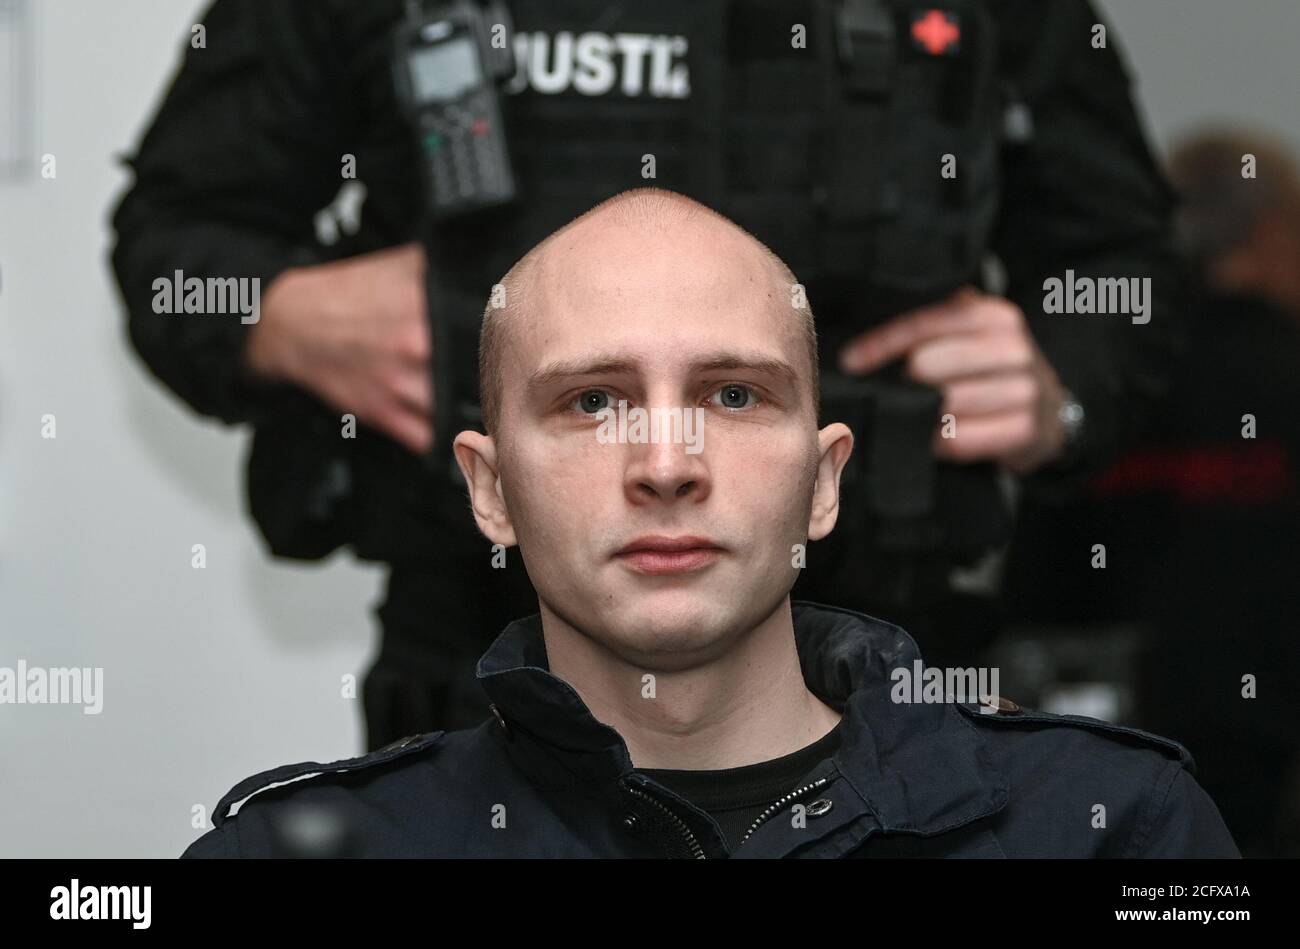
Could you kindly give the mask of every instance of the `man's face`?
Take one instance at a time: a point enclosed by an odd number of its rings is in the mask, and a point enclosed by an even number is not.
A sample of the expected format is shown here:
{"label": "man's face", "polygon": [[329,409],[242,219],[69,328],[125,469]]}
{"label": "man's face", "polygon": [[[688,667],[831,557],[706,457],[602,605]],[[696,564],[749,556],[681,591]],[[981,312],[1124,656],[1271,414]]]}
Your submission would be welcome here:
{"label": "man's face", "polygon": [[[684,668],[717,656],[781,604],[796,579],[795,547],[807,542],[821,451],[812,400],[807,351],[789,293],[756,247],[718,224],[692,221],[663,233],[590,222],[553,241],[512,316],[503,353],[500,424],[496,436],[500,496],[538,596],[550,611],[626,660],[648,668]],[[701,420],[696,443],[618,440],[618,423],[604,420],[623,400],[630,410],[679,410],[684,421]],[[812,529],[819,535],[829,530],[824,515]]]}

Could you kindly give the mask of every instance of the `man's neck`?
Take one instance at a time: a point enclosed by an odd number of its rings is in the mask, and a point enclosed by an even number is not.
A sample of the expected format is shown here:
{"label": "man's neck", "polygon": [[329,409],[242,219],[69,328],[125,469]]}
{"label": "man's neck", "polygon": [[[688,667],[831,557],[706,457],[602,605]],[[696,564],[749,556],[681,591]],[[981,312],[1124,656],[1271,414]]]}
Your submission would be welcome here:
{"label": "man's neck", "polygon": [[589,636],[582,633],[541,604],[542,621],[550,671],[573,686],[597,720],[613,727],[624,739],[635,767],[692,770],[709,770],[739,767],[791,754],[825,736],[842,716],[807,690],[798,657],[788,596],[771,616],[737,639],[723,655],[679,671],[654,669],[626,661]]}

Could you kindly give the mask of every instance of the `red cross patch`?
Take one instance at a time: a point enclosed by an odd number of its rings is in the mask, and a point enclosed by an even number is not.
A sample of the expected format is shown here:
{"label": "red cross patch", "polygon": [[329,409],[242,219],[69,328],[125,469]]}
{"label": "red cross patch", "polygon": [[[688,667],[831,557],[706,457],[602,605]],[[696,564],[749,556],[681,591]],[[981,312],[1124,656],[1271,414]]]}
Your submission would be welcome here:
{"label": "red cross patch", "polygon": [[910,33],[914,47],[933,56],[956,55],[960,50],[960,40],[961,34],[958,16],[953,13],[937,9],[930,9],[912,14]]}

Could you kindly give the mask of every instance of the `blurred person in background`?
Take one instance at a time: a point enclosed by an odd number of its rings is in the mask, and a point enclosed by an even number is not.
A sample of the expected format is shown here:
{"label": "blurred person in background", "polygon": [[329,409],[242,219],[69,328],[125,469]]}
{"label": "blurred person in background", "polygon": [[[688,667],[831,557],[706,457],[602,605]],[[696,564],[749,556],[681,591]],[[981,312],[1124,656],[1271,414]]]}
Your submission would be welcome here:
{"label": "blurred person in background", "polygon": [[1149,614],[1156,634],[1141,681],[1143,718],[1149,727],[1173,734],[1193,748],[1202,782],[1212,791],[1246,855],[1300,857],[1300,643],[1300,275],[1300,175],[1290,149],[1263,132],[1213,131],[1192,135],[1171,150],[1171,177],[1183,198],[1179,230],[1199,277],[1189,317],[1190,346],[1162,415],[1160,442],[1121,463],[1098,486],[1104,490],[1146,486],[1166,495],[1174,520],[1161,542],[1167,548]]}
{"label": "blurred person in background", "polygon": [[[1221,129],[1193,134],[1172,148],[1168,171],[1182,198],[1177,227],[1189,269],[1188,350],[1174,369],[1173,385],[1158,410],[1152,436],[1090,481],[1080,497],[1067,503],[1025,505],[1009,556],[1003,603],[1026,669],[1039,662],[1039,688],[1078,694],[1081,681],[1125,699],[1111,703],[1116,716],[1183,741],[1196,758],[1199,774],[1247,856],[1300,856],[1300,651],[1295,642],[1300,619],[1300,226],[1300,176],[1289,150],[1268,134]],[[1106,569],[1089,568],[1093,544],[1106,547]],[[1053,706],[1031,690],[1020,690],[1020,698]]]}

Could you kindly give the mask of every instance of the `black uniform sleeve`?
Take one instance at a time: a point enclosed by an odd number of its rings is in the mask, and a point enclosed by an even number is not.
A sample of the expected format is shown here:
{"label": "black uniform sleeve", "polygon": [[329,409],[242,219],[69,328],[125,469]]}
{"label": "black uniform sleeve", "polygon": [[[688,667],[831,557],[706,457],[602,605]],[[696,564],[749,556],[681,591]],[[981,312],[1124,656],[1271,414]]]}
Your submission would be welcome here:
{"label": "black uniform sleeve", "polygon": [[[1105,48],[1094,48],[1095,26],[1105,23],[1088,0],[1002,0],[994,5],[1002,39],[1001,70],[1029,101],[1034,133],[1028,144],[1007,146],[1004,162],[1004,208],[993,243],[1008,273],[1008,295],[1024,310],[1032,333],[1063,382],[1077,397],[1087,412],[1083,436],[1073,456],[1026,479],[1027,491],[1046,497],[1066,495],[1107,463],[1146,426],[1167,386],[1182,345],[1179,302],[1183,271],[1173,245],[1172,220],[1176,197],[1152,157],[1133,104],[1131,76],[1108,25]],[[1064,279],[1068,268],[1078,277],[1151,278],[1150,322],[1137,325],[1126,315],[1044,313],[1044,281],[1051,276]]]}
{"label": "black uniform sleeve", "polygon": [[216,0],[203,17],[206,45],[199,49],[187,44],[182,65],[134,156],[126,159],[136,178],[112,216],[117,238],[111,259],[126,306],[131,342],[153,372],[196,410],[232,422],[251,420],[276,409],[285,388],[258,384],[243,370],[242,353],[250,326],[237,315],[155,314],[153,282],[181,270],[185,277],[258,277],[263,295],[279,272],[292,265],[313,262],[314,214],[331,200],[340,185],[344,117],[333,113],[326,18],[319,3],[266,3],[261,0]]}
{"label": "black uniform sleeve", "polygon": [[1150,828],[1143,828],[1134,842],[1135,851],[1132,856],[1147,858],[1240,858],[1240,853],[1216,806],[1187,769],[1177,762],[1171,762],[1172,780],[1162,780],[1157,785],[1157,795],[1161,799]]}
{"label": "black uniform sleeve", "polygon": [[190,844],[182,854],[180,859],[228,859],[237,857],[238,853],[233,850],[225,832],[223,828],[213,828]]}

